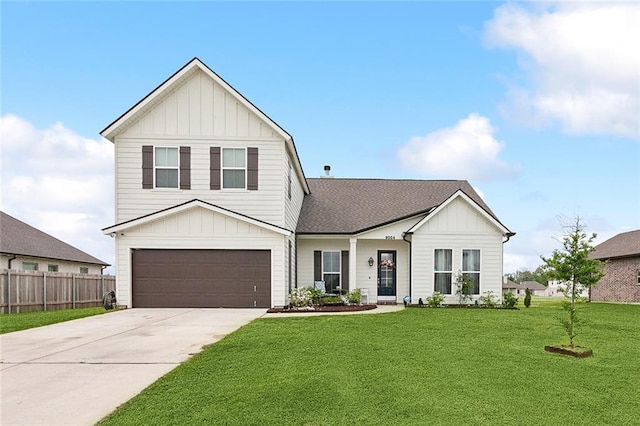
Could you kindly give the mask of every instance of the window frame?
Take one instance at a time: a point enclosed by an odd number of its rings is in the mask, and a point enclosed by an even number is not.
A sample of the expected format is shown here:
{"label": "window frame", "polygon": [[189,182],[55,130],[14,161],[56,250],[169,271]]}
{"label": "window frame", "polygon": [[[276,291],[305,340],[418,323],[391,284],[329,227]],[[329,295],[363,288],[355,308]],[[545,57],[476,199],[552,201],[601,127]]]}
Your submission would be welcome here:
{"label": "window frame", "polygon": [[59,272],[59,265],[57,264],[48,264],[48,268],[47,266],[48,272]]}
{"label": "window frame", "polygon": [[[434,248],[433,257],[433,274],[434,272],[433,291],[435,292],[437,291],[444,295],[452,295],[453,274],[454,256],[454,250],[450,248]],[[446,252],[447,250],[450,254],[450,270],[438,270],[437,261],[437,255],[438,251]],[[437,278],[438,274],[446,275],[447,273],[449,276],[449,281],[446,287],[448,288],[448,292],[439,291],[438,286],[438,282]]]}
{"label": "window frame", "polygon": [[79,273],[82,274],[89,274],[89,267],[79,267]]}
{"label": "window frame", "polygon": [[636,285],[639,285],[640,287],[640,269],[638,269],[637,272],[637,281]]}
{"label": "window frame", "polygon": [[[22,264],[22,269],[25,271],[38,271],[39,269],[39,263],[37,262],[23,261]],[[27,268],[27,265],[33,266],[33,269],[29,268]]]}
{"label": "window frame", "polygon": [[[325,289],[327,293],[331,292],[336,289],[340,289],[342,284],[342,250],[322,250],[321,265],[322,281],[325,282]],[[325,269],[325,254],[337,255],[337,271],[335,270],[329,271]],[[328,283],[326,277],[328,275],[333,276],[337,275],[337,286],[334,288],[329,287],[327,284]]]}
{"label": "window frame", "polygon": [[[153,189],[161,189],[176,190],[180,189],[180,147],[170,146],[153,146]],[[177,166],[157,166],[157,157],[158,159],[157,150],[159,149],[170,150],[175,150],[177,153]],[[175,170],[177,175],[176,186],[158,186],[157,179],[157,170]]]}
{"label": "window frame", "polygon": [[[220,158],[220,188],[223,190],[247,190],[248,166],[248,151],[247,147],[221,147]],[[225,150],[240,150],[244,151],[244,167],[230,166],[225,166]],[[225,187],[225,170],[234,171],[244,171],[244,176],[243,187]]]}
{"label": "window frame", "polygon": [[[477,275],[477,279],[474,278],[474,288],[473,295],[480,295],[480,285],[482,262],[482,253],[480,249],[466,249],[462,249],[462,255],[461,272],[463,276],[471,276],[472,278]],[[465,252],[478,252],[478,270],[465,269]]]}

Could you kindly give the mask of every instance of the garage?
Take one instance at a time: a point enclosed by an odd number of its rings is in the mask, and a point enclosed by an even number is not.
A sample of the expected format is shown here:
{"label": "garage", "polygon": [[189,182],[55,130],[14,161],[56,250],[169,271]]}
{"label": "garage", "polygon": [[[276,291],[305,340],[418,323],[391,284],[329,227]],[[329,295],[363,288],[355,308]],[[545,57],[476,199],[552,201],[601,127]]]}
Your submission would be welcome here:
{"label": "garage", "polygon": [[254,307],[269,308],[271,301],[271,250],[210,250],[138,249],[132,251],[132,306],[139,308],[194,308],[241,308]]}

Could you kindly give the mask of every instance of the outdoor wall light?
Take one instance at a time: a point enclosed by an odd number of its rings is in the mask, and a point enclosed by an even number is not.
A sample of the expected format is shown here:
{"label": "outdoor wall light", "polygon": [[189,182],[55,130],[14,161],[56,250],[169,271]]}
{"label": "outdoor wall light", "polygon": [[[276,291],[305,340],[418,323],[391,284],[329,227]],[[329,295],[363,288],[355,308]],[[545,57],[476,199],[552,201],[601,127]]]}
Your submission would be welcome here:
{"label": "outdoor wall light", "polygon": [[371,256],[368,260],[368,263],[370,267],[372,267],[374,263],[374,260]]}

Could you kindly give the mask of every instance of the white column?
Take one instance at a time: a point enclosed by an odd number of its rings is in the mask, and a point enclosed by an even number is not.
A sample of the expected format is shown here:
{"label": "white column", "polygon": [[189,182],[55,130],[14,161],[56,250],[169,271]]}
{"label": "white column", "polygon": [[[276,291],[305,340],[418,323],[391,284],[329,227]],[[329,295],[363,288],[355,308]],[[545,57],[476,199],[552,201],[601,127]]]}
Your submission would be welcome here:
{"label": "white column", "polygon": [[353,291],[357,286],[356,278],[357,276],[357,238],[350,238],[349,262],[349,291]]}

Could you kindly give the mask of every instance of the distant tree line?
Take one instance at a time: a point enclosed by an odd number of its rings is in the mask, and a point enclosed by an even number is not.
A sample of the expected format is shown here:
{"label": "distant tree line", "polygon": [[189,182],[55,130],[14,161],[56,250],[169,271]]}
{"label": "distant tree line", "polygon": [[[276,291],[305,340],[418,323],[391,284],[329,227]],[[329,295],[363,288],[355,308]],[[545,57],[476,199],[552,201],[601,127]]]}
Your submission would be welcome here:
{"label": "distant tree line", "polygon": [[545,286],[547,286],[550,279],[549,274],[545,269],[544,265],[540,265],[534,270],[536,271],[531,271],[525,268],[520,269],[515,272],[506,274],[506,278],[514,282],[519,283],[526,281],[535,281]]}

